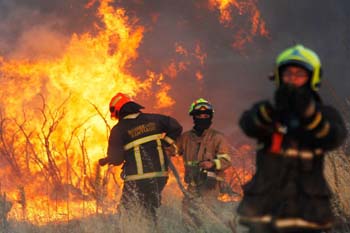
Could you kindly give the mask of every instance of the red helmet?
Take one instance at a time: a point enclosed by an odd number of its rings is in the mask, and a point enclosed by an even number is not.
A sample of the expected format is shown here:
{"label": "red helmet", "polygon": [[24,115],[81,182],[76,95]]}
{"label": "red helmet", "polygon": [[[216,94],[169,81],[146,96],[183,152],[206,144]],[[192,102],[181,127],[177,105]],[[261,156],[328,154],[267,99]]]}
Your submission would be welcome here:
{"label": "red helmet", "polygon": [[111,114],[111,118],[119,119],[119,111],[121,110],[122,106],[129,102],[132,102],[132,99],[126,95],[122,93],[117,93],[111,100],[109,105],[109,109]]}

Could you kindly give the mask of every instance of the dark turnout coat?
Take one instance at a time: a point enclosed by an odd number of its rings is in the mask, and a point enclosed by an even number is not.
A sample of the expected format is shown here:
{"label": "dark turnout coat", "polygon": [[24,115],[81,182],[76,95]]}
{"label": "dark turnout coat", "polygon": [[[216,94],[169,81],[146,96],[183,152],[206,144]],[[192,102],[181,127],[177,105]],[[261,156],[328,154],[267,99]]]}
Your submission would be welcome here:
{"label": "dark turnout coat", "polygon": [[132,204],[138,203],[144,206],[154,214],[155,210],[160,204],[161,193],[166,183],[168,175],[168,164],[165,151],[165,147],[173,144],[175,140],[182,133],[182,127],[175,119],[168,116],[157,114],[140,113],[130,114],[121,119],[112,129],[110,134],[107,155],[110,164],[119,165],[123,164],[123,177],[125,182],[121,202],[122,205],[127,205],[126,209]]}
{"label": "dark turnout coat", "polygon": [[165,158],[165,154],[164,147],[174,142],[174,140],[182,133],[182,126],[174,119],[167,116],[157,114],[135,113],[127,116],[119,121],[119,123],[112,128],[109,140],[107,156],[112,163],[116,165],[124,164],[123,168],[126,181],[133,180],[138,180],[148,178],[163,176],[167,176],[167,162]]}
{"label": "dark turnout coat", "polygon": [[[270,223],[277,229],[326,229],[332,226],[333,217],[330,205],[330,192],[323,174],[324,158],[325,152],[334,149],[340,145],[346,137],[346,128],[342,119],[337,110],[330,106],[325,106],[319,101],[317,105],[317,110],[313,116],[307,119],[294,129],[286,132],[283,136],[279,138],[280,150],[273,149],[276,138],[276,132],[262,123],[266,122],[266,114],[257,114],[256,108],[245,111],[240,119],[240,125],[245,134],[256,139],[258,144],[256,163],[256,172],[251,181],[244,186],[244,197],[238,208],[238,212],[241,216],[241,223],[245,224]],[[278,112],[274,119],[279,119]]]}

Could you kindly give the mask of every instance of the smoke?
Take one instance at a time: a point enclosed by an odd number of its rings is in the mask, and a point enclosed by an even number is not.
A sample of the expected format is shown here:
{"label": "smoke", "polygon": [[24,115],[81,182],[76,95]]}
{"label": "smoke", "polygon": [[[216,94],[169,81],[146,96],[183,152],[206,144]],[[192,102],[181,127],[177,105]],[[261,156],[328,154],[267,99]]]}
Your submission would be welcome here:
{"label": "smoke", "polygon": [[[267,78],[268,74],[272,71],[275,58],[282,50],[295,44],[300,43],[316,51],[322,60],[325,81],[321,89],[321,95],[326,101],[336,105],[341,105],[340,101],[344,100],[350,87],[350,82],[346,80],[349,73],[347,62],[349,58],[350,27],[348,27],[350,3],[346,0],[334,2],[325,0],[317,1],[293,1],[270,0],[270,1],[258,1],[258,8],[269,32],[269,37],[256,36],[241,50],[234,49],[231,45],[237,32],[241,29],[249,30],[249,15],[241,15],[232,7],[233,27],[226,27],[218,21],[219,11],[208,10],[206,1],[197,1],[197,5],[190,1],[179,1],[175,4],[171,1],[152,1],[142,2],[124,1],[124,6],[136,15],[141,17],[141,22],[146,22],[150,24],[152,29],[146,36],[140,51],[148,57],[155,57],[153,67],[162,65],[158,62],[168,57],[171,52],[174,41],[180,42],[191,48],[196,41],[200,41],[202,48],[208,54],[203,69],[203,82],[199,83],[194,80],[192,72],[182,73],[175,81],[172,89],[177,101],[175,114],[184,122],[191,125],[191,119],[186,115],[189,104],[196,98],[203,97],[212,101],[216,110],[214,122],[218,128],[229,133],[238,131],[237,126],[237,120],[243,110],[251,106],[253,102],[259,99],[268,99],[272,97],[273,85]],[[152,24],[150,16],[154,12],[158,12],[158,21]],[[336,91],[338,102],[330,92],[330,87]],[[192,66],[192,70],[196,68]]]}
{"label": "smoke", "polygon": [[30,1],[20,0],[0,0],[0,55],[9,58],[42,58],[58,56],[73,33],[80,33],[88,27],[91,27],[91,23],[95,20],[94,16],[89,9],[84,8],[84,1],[73,1],[70,3],[67,1],[54,1],[34,0]]}
{"label": "smoke", "polygon": [[[268,43],[269,39],[261,36],[256,36],[251,44],[247,44],[242,50],[234,49],[232,45],[238,32],[243,29],[248,33],[251,28],[249,14],[242,15],[232,7],[232,25],[226,26],[219,21],[220,14],[217,9],[210,9],[208,1],[188,1],[182,0],[175,3],[171,1],[124,1],[120,4],[127,9],[133,15],[137,15],[142,23],[149,29],[140,48],[140,59],[136,60],[137,68],[133,71],[139,74],[145,73],[143,69],[151,68],[160,72],[172,61],[179,62],[183,60],[188,61],[189,65],[186,70],[179,72],[176,79],[170,80],[172,88],[170,92],[177,102],[174,108],[173,115],[180,119],[186,130],[192,126],[192,118],[188,116],[188,109],[191,103],[198,98],[202,97],[211,101],[215,109],[214,126],[230,134],[237,129],[237,118],[249,103],[241,100],[248,100],[262,94],[267,87],[263,87],[261,91],[259,87],[265,84],[269,87],[269,83],[265,83],[268,71],[258,78],[254,78],[254,69],[259,70],[250,59],[255,56],[259,56],[263,51],[258,43]],[[206,54],[205,64],[200,64],[196,58],[177,54],[174,47],[176,43],[181,45],[191,53],[195,50],[197,43]],[[202,72],[203,80],[197,80],[195,76],[196,71]],[[152,57],[152,61],[145,66],[142,59]],[[154,15],[157,15],[156,21],[152,20]]]}
{"label": "smoke", "polygon": [[[347,63],[349,52],[350,29],[348,25],[350,3],[346,0],[332,2],[327,0],[311,1],[292,1],[271,0],[258,2],[258,8],[269,32],[269,37],[259,35],[253,36],[245,43],[242,49],[234,49],[232,45],[238,33],[243,30],[247,38],[251,29],[251,21],[248,13],[243,14],[232,6],[231,11],[232,20],[227,26],[219,21],[220,11],[208,6],[208,0],[189,1],[185,0],[171,1],[141,0],[119,1],[113,2],[114,6],[126,8],[128,16],[138,18],[138,24],[145,26],[146,30],[142,44],[139,50],[139,56],[130,67],[130,72],[139,77],[144,77],[148,70],[165,74],[166,81],[171,85],[170,95],[175,99],[176,103],[169,112],[183,123],[185,128],[191,127],[192,120],[187,114],[188,108],[192,101],[200,97],[204,97],[213,103],[215,109],[214,126],[230,134],[238,133],[237,121],[243,110],[249,107],[255,100],[271,98],[274,86],[266,77],[273,69],[273,63],[277,54],[285,48],[299,42],[317,51],[323,63],[325,79],[334,88],[341,99],[345,98],[350,87],[350,83],[347,79],[348,74]],[[80,0],[71,1],[45,0],[0,0],[0,56],[11,58],[47,58],[58,56],[73,33],[92,32],[97,21],[95,13],[98,1],[89,8],[85,7],[88,1]],[[198,46],[202,53],[206,54],[204,62],[198,59]],[[188,53],[180,53],[175,46],[182,46]],[[176,78],[170,76],[170,67],[176,71]],[[326,86],[320,94],[328,95]],[[204,78],[198,79],[196,75],[200,74]]]}

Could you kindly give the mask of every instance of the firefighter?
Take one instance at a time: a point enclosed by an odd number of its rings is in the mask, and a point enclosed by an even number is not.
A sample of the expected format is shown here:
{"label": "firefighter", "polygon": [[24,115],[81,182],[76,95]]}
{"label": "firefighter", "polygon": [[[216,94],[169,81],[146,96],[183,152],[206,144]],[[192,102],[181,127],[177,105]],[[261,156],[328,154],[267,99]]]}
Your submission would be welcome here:
{"label": "firefighter", "polygon": [[251,109],[244,112],[239,121],[240,126],[246,135],[255,139],[257,144],[256,172],[251,181],[244,186],[244,197],[238,208],[241,223],[250,227],[252,232],[271,232],[275,231],[282,232],[286,231],[293,232],[321,232],[331,228],[333,224],[333,217],[330,202],[331,194],[323,174],[324,158],[326,152],[340,146],[346,137],[347,132],[342,118],[336,109],[323,103],[318,92],[321,82],[322,73],[320,60],[317,54],[311,50],[301,45],[296,45],[285,50],[277,57],[275,66],[274,79],[276,86],[273,103],[267,100],[255,103]]}
{"label": "firefighter", "polygon": [[177,143],[179,155],[183,156],[185,171],[184,180],[187,185],[187,190],[190,196],[185,196],[183,200],[183,211],[191,217],[196,225],[202,225],[204,219],[199,219],[197,210],[198,206],[192,205],[196,203],[202,202],[215,212],[221,212],[220,205],[217,199],[221,188],[225,185],[224,180],[224,170],[231,166],[231,147],[225,138],[224,134],[210,127],[211,126],[214,113],[213,107],[206,99],[199,98],[190,105],[189,114],[193,119],[194,125],[192,129],[182,134]]}
{"label": "firefighter", "polygon": [[182,127],[174,118],[168,116],[157,114],[151,114],[140,112],[144,107],[135,102],[123,93],[118,93],[110,101],[109,108],[112,118],[120,120],[112,129],[109,138],[108,144],[107,157],[100,159],[98,163],[102,166],[108,164],[117,165],[123,165],[122,178],[124,179],[124,183],[120,205],[122,208],[129,210],[135,207],[141,207],[145,209],[150,216],[152,220],[156,221],[156,210],[161,204],[161,193],[167,182],[168,178],[168,164],[165,152],[165,147],[173,145],[177,137],[181,135]]}

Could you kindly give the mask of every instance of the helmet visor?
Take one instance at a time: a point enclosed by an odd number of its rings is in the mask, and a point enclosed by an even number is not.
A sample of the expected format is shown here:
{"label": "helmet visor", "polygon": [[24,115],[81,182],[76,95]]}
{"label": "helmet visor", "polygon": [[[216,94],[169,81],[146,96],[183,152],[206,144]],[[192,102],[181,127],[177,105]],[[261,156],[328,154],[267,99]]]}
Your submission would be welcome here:
{"label": "helmet visor", "polygon": [[211,105],[207,103],[199,103],[200,104],[196,104],[194,107],[194,110],[197,111],[201,111],[208,110],[212,111],[213,109]]}
{"label": "helmet visor", "polygon": [[196,115],[205,114],[212,115],[213,113],[213,107],[208,103],[200,103],[196,105],[195,104],[193,111],[192,110],[192,115]]}

